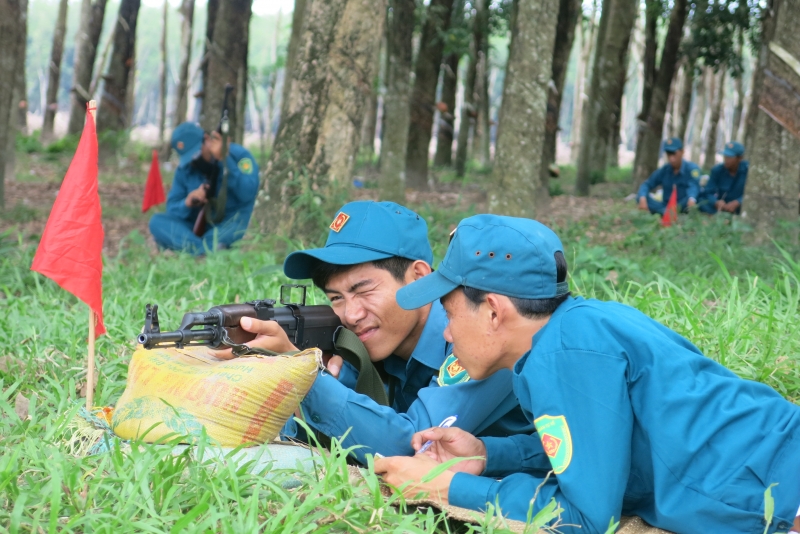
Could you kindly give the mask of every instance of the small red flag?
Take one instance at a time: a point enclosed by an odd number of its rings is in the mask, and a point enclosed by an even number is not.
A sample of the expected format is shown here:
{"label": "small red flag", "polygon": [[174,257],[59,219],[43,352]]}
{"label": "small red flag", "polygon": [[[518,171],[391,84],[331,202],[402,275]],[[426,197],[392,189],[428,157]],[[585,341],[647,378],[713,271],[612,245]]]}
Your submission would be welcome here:
{"label": "small red flag", "polygon": [[98,190],[98,148],[94,120],[87,110],[86,122],[78,147],[60,188],[35,255],[31,269],[48,277],[87,304],[96,316],[96,337],[105,333],[102,311],[102,250],[104,233],[101,222],[101,208]]}
{"label": "small red flag", "polygon": [[661,221],[663,227],[668,227],[677,222],[678,216],[677,205],[677,190],[675,185],[673,185],[673,190],[672,192]]}
{"label": "small red flag", "polygon": [[146,212],[150,208],[165,202],[164,188],[162,178],[159,167],[159,163],[157,150],[153,150],[151,165],[148,175],[142,203],[142,213]]}

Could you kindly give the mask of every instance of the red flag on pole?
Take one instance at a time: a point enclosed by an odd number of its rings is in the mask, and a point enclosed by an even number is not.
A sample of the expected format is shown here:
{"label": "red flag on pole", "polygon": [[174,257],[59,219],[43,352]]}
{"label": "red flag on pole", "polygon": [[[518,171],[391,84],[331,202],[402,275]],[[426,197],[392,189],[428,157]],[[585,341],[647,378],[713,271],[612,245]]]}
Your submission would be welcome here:
{"label": "red flag on pole", "polygon": [[677,222],[678,216],[677,205],[677,190],[675,185],[673,185],[673,189],[669,200],[662,218],[661,222],[663,227],[668,227]]}
{"label": "red flag on pole", "polygon": [[98,190],[98,150],[94,119],[88,111],[86,123],[76,152],[60,188],[35,255],[31,269],[48,277],[87,304],[96,316],[96,336],[106,333],[103,322],[102,307],[102,250],[104,234],[101,222],[101,208]]}
{"label": "red flag on pole", "polygon": [[142,213],[146,212],[150,208],[165,202],[164,188],[160,171],[157,150],[153,150],[151,165],[148,175],[142,205]]}

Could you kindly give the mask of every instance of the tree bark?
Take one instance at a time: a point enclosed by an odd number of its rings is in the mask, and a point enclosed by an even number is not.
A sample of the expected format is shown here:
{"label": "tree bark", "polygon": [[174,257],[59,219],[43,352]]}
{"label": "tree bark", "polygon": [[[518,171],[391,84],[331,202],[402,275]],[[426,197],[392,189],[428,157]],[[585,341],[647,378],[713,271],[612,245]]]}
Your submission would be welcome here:
{"label": "tree bark", "polygon": [[582,12],[581,0],[560,0],[559,7],[552,63],[552,77],[553,85],[549,86],[544,140],[542,154],[543,160],[541,165],[542,175],[541,180],[543,184],[549,184],[549,166],[556,162],[556,154],[560,112],[562,99],[570,53],[573,47],[576,25]]}
{"label": "tree bark", "polygon": [[458,77],[458,67],[460,56],[456,53],[452,53],[447,56],[444,64],[443,75],[442,96],[441,101],[442,105],[440,110],[441,118],[438,131],[434,165],[439,167],[452,165],[452,147],[454,136],[455,109]]}
{"label": "tree bark", "polygon": [[292,88],[292,81],[297,60],[298,51],[300,46],[304,30],[305,15],[307,8],[307,4],[310,4],[312,0],[295,0],[294,10],[292,16],[292,23],[290,40],[287,52],[285,67],[285,72],[282,91],[281,110],[281,123],[288,114],[288,110],[287,106],[290,99],[290,95]]}
{"label": "tree bark", "polygon": [[73,82],[70,94],[70,114],[68,126],[68,134],[78,134],[83,130],[87,103],[91,98],[90,89],[99,40],[102,30],[106,4],[106,0],[83,0],[81,6],[81,13],[80,26],[76,36]]}
{"label": "tree bark", "polygon": [[699,161],[702,150],[702,143],[703,139],[702,134],[707,108],[706,91],[706,74],[704,70],[701,70],[700,76],[696,77],[694,105],[691,115],[692,137],[690,148],[690,153],[686,156],[694,161]]}
{"label": "tree bark", "polygon": [[703,166],[706,169],[711,169],[716,163],[716,155],[717,135],[723,101],[724,99],[725,71],[724,66],[720,71],[714,75],[716,87],[713,93],[713,101],[711,107],[710,122],[707,137],[707,142]]}
{"label": "tree bark", "polygon": [[58,108],[58,91],[60,83],[60,69],[63,52],[66,27],[67,10],[68,4],[67,0],[60,0],[50,57],[47,95],[46,105],[41,133],[42,139],[46,140],[52,138],[53,132],[55,115]]}
{"label": "tree bark", "polygon": [[387,49],[388,57],[387,92],[384,104],[385,112],[381,150],[379,184],[382,198],[401,203],[405,203],[405,168],[408,132],[410,121],[410,105],[409,101],[411,86],[410,77],[412,65],[412,44],[415,4],[414,0],[392,0],[392,15],[389,28],[387,28],[388,44]]}
{"label": "tree bark", "polygon": [[[18,65],[17,72],[14,104],[12,104],[12,114],[16,110],[17,119],[16,122],[17,130],[27,134],[27,119],[28,103],[26,75],[27,36],[28,32],[27,25],[29,0],[21,0],[20,3],[21,22],[19,36]],[[12,124],[15,124],[12,118]]]}
{"label": "tree bark", "polygon": [[800,41],[796,37],[797,29],[800,25],[800,0],[773,0],[767,19],[763,21],[763,40],[759,55],[759,65],[754,82],[752,112],[748,114],[751,123],[747,130],[749,135],[746,145],[749,152],[750,168],[745,202],[746,216],[756,230],[756,240],[762,241],[768,238],[770,230],[781,220],[798,221],[798,198],[800,194],[800,160],[797,156],[800,151],[800,112],[797,103],[797,94],[800,90],[800,73],[796,67],[800,54]]}
{"label": "tree bark", "polygon": [[[367,105],[362,126],[361,139],[361,145],[371,160],[375,153],[374,146],[377,127],[378,107],[378,95],[380,91],[381,77],[381,46],[379,45],[374,49],[373,66],[372,70],[374,74],[371,91],[367,100]],[[380,43],[384,42],[383,36],[381,36]]]}
{"label": "tree bark", "polygon": [[217,16],[220,5],[220,0],[208,0],[206,6],[207,18],[203,57],[201,65],[202,90],[200,93],[201,97],[200,104],[200,111],[199,115],[201,125],[203,122],[205,114],[208,109],[206,96],[209,83],[209,64],[213,49],[214,32],[217,20]]}
{"label": "tree bark", "polygon": [[230,84],[234,89],[231,93],[228,101],[230,133],[233,140],[237,139],[244,119],[242,111],[246,96],[245,79],[241,73],[247,69],[246,61],[248,28],[251,15],[252,0],[232,0],[219,3],[214,26],[214,31],[207,58],[207,80],[204,86],[203,113],[200,123],[205,132],[217,129],[220,122],[226,84]]}
{"label": "tree bark", "polygon": [[97,115],[97,131],[119,131],[130,127],[129,118],[132,110],[128,109],[128,92],[129,80],[134,62],[136,35],[136,29],[140,0],[122,0],[114,31],[114,46],[108,70],[105,79],[104,89]]}
{"label": "tree bark", "polygon": [[7,161],[9,156],[9,136],[14,134],[10,127],[12,104],[15,90],[17,70],[20,66],[18,49],[21,43],[19,33],[23,28],[24,16],[22,3],[18,0],[0,0],[0,208],[5,207],[4,185],[6,176]]}
{"label": "tree bark", "polygon": [[431,0],[427,10],[427,15],[420,39],[420,47],[415,66],[415,78],[410,103],[410,125],[408,133],[406,161],[406,186],[411,189],[423,191],[428,189],[428,170],[429,148],[432,131],[436,90],[444,47],[444,42],[441,36],[449,25],[454,0]]}
{"label": "tree bark", "polygon": [[637,146],[637,162],[634,169],[634,183],[638,185],[646,179],[657,167],[662,134],[664,117],[671,84],[676,70],[680,43],[683,27],[686,19],[688,4],[688,0],[675,0],[673,7],[655,82],[646,121],[645,130],[640,146]]}
{"label": "tree bark", "polygon": [[496,154],[489,199],[489,212],[529,218],[546,213],[549,208],[550,197],[547,185],[541,182],[542,158],[530,157],[542,148],[544,140],[549,80],[552,76],[552,62],[558,13],[553,9],[548,0],[515,0],[510,27],[511,37],[502,104],[500,111]]}
{"label": "tree bark", "polygon": [[161,48],[161,60],[159,68],[160,87],[159,104],[159,133],[158,142],[160,146],[162,160],[166,160],[169,156],[169,142],[165,138],[166,118],[167,88],[167,34],[168,12],[169,3],[168,0],[164,0],[162,18],[162,29],[160,46]]}
{"label": "tree bark", "polygon": [[694,65],[687,61],[684,65],[684,73],[678,94],[679,100],[677,117],[675,122],[676,126],[674,132],[674,136],[679,138],[685,143],[687,142],[686,133],[690,116],[690,111],[692,102],[693,86],[695,78],[694,71]]}
{"label": "tree bark", "polygon": [[[242,45],[242,51],[237,76],[237,82],[235,87],[237,92],[235,101],[237,106],[236,115],[239,119],[231,126],[236,126],[232,130],[232,142],[243,144],[246,122],[246,106],[248,99],[248,86],[247,82],[248,76],[249,25],[249,19],[252,14],[252,8],[248,17],[248,22],[244,27],[244,31],[240,38]],[[250,0],[250,6],[252,6],[252,0]]]}
{"label": "tree bark", "polygon": [[581,136],[583,120],[583,112],[586,105],[586,82],[591,76],[591,52],[595,46],[597,34],[597,0],[594,0],[591,17],[586,31],[581,30],[581,46],[580,59],[578,63],[573,104],[573,113],[570,131],[570,160],[577,165],[581,148]]}
{"label": "tree bark", "polygon": [[473,23],[472,39],[470,56],[467,68],[462,108],[460,114],[459,129],[457,143],[455,166],[457,176],[463,177],[469,153],[469,138],[470,130],[474,131],[478,115],[476,105],[477,97],[475,93],[479,59],[478,50],[482,49],[484,36],[481,25],[475,21],[484,16],[483,12],[487,10],[487,0],[475,0],[475,19]]}
{"label": "tree bark", "polygon": [[474,158],[484,167],[490,164],[490,120],[489,83],[489,11],[487,2],[487,9],[482,9],[476,17],[475,22],[481,35],[479,42],[481,47],[478,51],[478,59],[475,86],[477,118],[473,136]]}
{"label": "tree bark", "polygon": [[635,0],[604,0],[596,49],[589,96],[581,134],[581,148],[576,179],[576,194],[583,196],[588,196],[591,183],[599,181],[595,175],[604,176],[606,167],[609,141],[621,111],[621,101],[627,69],[627,55],[631,34],[637,15],[639,2]]}
{"label": "tree bark", "polygon": [[183,0],[180,8],[181,20],[181,56],[179,68],[179,78],[175,95],[174,127],[186,121],[187,117],[189,84],[189,66],[191,61],[194,9],[195,0]]}

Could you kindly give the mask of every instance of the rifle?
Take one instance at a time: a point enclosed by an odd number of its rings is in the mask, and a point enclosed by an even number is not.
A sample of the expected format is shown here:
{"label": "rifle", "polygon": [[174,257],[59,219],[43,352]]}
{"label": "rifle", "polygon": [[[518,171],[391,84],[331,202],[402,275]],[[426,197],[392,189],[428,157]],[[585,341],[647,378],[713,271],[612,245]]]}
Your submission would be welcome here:
{"label": "rifle", "polygon": [[[147,350],[162,347],[206,346],[212,349],[231,348],[236,357],[252,354],[276,355],[269,351],[249,347],[243,343],[253,340],[256,335],[240,328],[240,320],[244,317],[276,321],[286,333],[292,343],[300,350],[315,347],[328,354],[336,353],[359,371],[355,390],[370,397],[381,405],[389,405],[379,373],[371,361],[364,345],[354,333],[344,328],[330,306],[320,305],[305,306],[307,286],[286,284],[281,286],[279,307],[273,299],[255,300],[250,302],[215,306],[204,312],[191,312],[184,315],[178,330],[161,332],[157,305],[147,304],[145,308],[145,326],[137,341]],[[302,288],[302,297],[299,303],[290,302],[292,288]]]}
{"label": "rifle", "polygon": [[225,206],[227,199],[227,184],[228,174],[227,165],[229,130],[229,113],[228,104],[229,96],[233,89],[232,85],[226,83],[220,122],[217,130],[222,136],[221,160],[222,164],[222,181],[217,194],[218,172],[214,171],[210,173],[206,188],[207,200],[197,217],[192,232],[199,237],[203,236],[207,230],[207,224],[217,224],[223,220],[225,213]]}

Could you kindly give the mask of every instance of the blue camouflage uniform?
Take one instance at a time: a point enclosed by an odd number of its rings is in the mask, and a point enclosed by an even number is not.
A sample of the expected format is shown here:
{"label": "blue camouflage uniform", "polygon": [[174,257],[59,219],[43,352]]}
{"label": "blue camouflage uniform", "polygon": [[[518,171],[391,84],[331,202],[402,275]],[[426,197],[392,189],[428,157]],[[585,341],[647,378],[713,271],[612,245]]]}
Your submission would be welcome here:
{"label": "blue camouflage uniform", "polygon": [[[689,198],[698,199],[700,170],[698,166],[691,162],[683,160],[679,173],[675,175],[673,167],[668,163],[656,170],[651,175],[640,187],[638,191],[637,200],[642,197],[646,198],[650,212],[654,214],[664,214],[668,202],[674,186],[677,186],[677,201],[681,210],[685,212]],[[662,201],[658,201],[649,196],[649,192],[661,185],[663,189]]]}
{"label": "blue camouflage uniform", "polygon": [[[183,125],[199,131],[200,144],[202,144],[202,130],[194,124],[184,123],[178,127],[173,135],[173,146],[182,158],[175,172],[167,200],[166,212],[153,215],[149,224],[151,233],[160,247],[197,254],[202,254],[217,248],[226,248],[244,236],[252,213],[259,184],[258,167],[251,153],[241,145],[230,143],[227,161],[228,174],[225,213],[221,222],[207,225],[207,231],[202,238],[193,234],[193,227],[201,208],[190,208],[185,205],[187,195],[207,181],[207,176],[196,168],[191,162],[198,153],[197,131],[187,132]],[[222,182],[222,163],[216,162],[220,173],[217,182],[217,194]]]}
{"label": "blue camouflage uniform", "polygon": [[[530,506],[535,514],[554,498],[562,509],[560,532],[605,533],[612,518],[619,520],[622,515],[638,515],[653,526],[684,534],[785,532],[792,525],[800,500],[800,409],[765,384],[744,380],[707,357],[686,339],[631,307],[617,303],[566,297],[531,341],[531,348],[513,366],[513,389],[527,418],[534,423],[538,434],[483,439],[486,450],[485,476],[455,473],[448,491],[449,504],[479,510],[496,503],[511,519],[526,520]],[[398,304],[407,309],[414,309],[463,285],[518,298],[553,298],[564,294],[553,257],[564,252],[553,231],[532,220],[479,214],[460,222],[439,270],[398,290]],[[764,492],[773,483],[774,512],[773,523],[765,530]],[[488,242],[509,263],[489,260],[475,252]]]}
{"label": "blue camouflage uniform", "polygon": [[[343,446],[360,445],[352,454],[364,464],[366,454],[411,455],[414,451],[410,444],[413,434],[436,425],[449,416],[458,415],[456,426],[478,435],[503,436],[532,432],[533,426],[524,416],[512,391],[511,371],[500,372],[486,380],[472,380],[459,365],[443,335],[448,320],[439,301],[433,303],[418,343],[407,361],[393,355],[383,361],[384,369],[390,378],[387,385],[391,406],[382,406],[371,399],[354,391],[357,372],[345,362],[338,380],[322,370],[301,405],[307,425],[327,435],[339,438],[347,433]],[[396,255],[433,262],[427,236],[427,226],[422,218],[406,208],[390,202],[357,201],[344,205],[337,215],[324,248],[293,253],[284,262],[284,271],[289,278],[301,279],[310,278],[310,265],[319,260],[342,265],[352,265]],[[287,437],[303,437],[291,419],[281,432]],[[343,213],[347,215],[346,223],[338,230],[333,229]]]}

